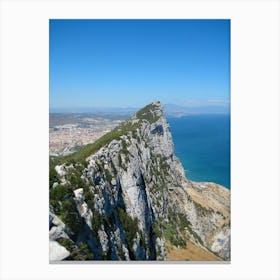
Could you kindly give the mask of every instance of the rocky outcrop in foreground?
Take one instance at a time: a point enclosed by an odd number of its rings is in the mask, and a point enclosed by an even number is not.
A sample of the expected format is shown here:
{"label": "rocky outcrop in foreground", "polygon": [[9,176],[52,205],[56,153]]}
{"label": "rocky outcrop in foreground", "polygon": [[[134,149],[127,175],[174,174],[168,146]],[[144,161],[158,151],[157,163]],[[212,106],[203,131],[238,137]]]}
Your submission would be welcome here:
{"label": "rocky outcrop in foreground", "polygon": [[[172,250],[186,250],[196,248],[200,252],[204,252],[209,260],[230,260],[230,191],[221,186],[213,183],[199,183],[188,180],[185,176],[182,165],[174,153],[174,147],[169,126],[163,113],[163,107],[159,101],[149,105],[139,111],[132,117],[94,143],[86,146],[78,152],[70,156],[50,161],[50,260],[163,260],[172,259]],[[58,253],[54,253],[53,247]],[[63,252],[60,247],[65,248]]]}

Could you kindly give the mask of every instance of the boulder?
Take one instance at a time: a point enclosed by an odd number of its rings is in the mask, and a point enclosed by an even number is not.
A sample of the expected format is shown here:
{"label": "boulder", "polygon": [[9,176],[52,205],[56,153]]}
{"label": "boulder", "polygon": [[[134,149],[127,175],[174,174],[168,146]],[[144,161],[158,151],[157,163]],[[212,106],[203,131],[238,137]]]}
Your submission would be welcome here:
{"label": "boulder", "polygon": [[60,245],[57,241],[49,240],[49,260],[52,261],[60,261],[66,259],[70,254],[70,252],[64,247]]}

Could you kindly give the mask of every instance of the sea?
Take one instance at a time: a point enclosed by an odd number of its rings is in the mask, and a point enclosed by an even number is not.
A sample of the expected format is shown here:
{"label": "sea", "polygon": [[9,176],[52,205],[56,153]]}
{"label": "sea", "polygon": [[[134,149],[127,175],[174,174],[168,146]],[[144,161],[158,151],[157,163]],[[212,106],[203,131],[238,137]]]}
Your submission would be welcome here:
{"label": "sea", "polygon": [[216,114],[210,115],[190,115],[177,118],[169,117],[168,120],[173,138],[175,153],[182,163],[185,170],[186,177],[192,181],[203,182],[213,182],[222,185],[230,190],[230,115]]}

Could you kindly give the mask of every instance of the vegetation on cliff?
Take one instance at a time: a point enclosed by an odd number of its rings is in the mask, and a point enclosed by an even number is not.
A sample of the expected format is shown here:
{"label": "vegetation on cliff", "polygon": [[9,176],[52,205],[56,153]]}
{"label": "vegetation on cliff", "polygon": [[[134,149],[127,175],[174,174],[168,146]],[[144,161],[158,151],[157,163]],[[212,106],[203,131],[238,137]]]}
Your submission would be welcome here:
{"label": "vegetation on cliff", "polygon": [[[216,252],[222,252],[228,259],[227,248],[217,243],[217,232],[228,238],[229,219],[227,213],[226,200],[219,200],[219,192],[213,195],[214,205],[219,205],[215,211],[210,207],[205,207],[202,196],[203,189],[193,190],[194,185],[185,178],[183,168],[179,161],[175,156],[171,133],[162,112],[162,105],[158,103],[153,103],[140,110],[131,118],[124,122],[92,144],[87,145],[74,154],[64,157],[50,159],[50,167],[49,190],[51,214],[61,219],[64,227],[53,226],[51,230],[56,241],[70,252],[69,260],[166,260],[166,244],[171,248],[187,250],[189,244],[193,246],[199,246],[208,252],[212,250],[212,243]],[[205,198],[209,197],[208,193]]]}
{"label": "vegetation on cliff", "polygon": [[[160,117],[160,115],[155,113],[158,109],[158,103],[151,103],[137,112],[134,117],[121,123],[121,124],[103,136],[93,143],[84,146],[78,151],[70,155],[62,157],[50,157],[50,170],[53,170],[53,166],[65,163],[69,164],[74,163],[81,163],[85,165],[86,158],[93,154],[103,147],[104,147],[114,140],[120,140],[121,135],[126,135],[132,132],[132,133],[140,127],[143,121],[148,121],[150,124],[156,122]],[[56,175],[52,172],[50,175],[51,180]],[[53,182],[53,180],[50,181]]]}

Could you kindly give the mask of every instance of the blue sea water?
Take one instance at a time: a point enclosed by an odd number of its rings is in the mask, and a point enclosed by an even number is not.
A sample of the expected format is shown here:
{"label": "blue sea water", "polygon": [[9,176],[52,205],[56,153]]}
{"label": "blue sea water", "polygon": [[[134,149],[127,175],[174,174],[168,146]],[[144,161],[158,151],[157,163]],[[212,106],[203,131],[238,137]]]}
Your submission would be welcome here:
{"label": "blue sea water", "polygon": [[175,153],[182,163],[184,167],[187,178],[194,181],[204,182],[208,181],[220,184],[230,189],[230,115],[191,115],[178,118],[168,118],[172,134],[175,147]]}

